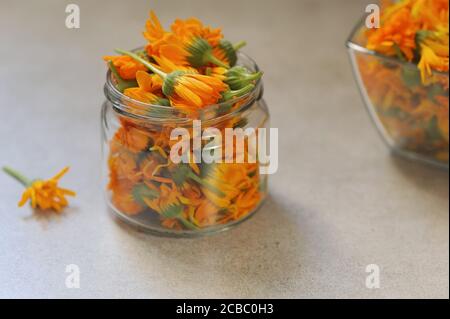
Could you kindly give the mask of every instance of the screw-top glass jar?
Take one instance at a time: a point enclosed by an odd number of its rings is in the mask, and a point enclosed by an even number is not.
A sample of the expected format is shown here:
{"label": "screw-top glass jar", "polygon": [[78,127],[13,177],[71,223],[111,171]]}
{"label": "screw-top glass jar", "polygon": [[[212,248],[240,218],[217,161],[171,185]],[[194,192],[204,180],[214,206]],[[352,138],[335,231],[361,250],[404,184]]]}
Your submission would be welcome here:
{"label": "screw-top glass jar", "polygon": [[[228,128],[254,128],[257,135],[257,128],[268,128],[269,115],[266,104],[262,98],[263,86],[259,79],[252,91],[244,95],[226,102],[206,107],[194,116],[183,114],[180,110],[171,107],[146,104],[132,99],[124,95],[115,87],[110,72],[108,72],[105,87],[106,100],[102,107],[103,175],[107,202],[117,216],[131,224],[158,234],[180,237],[190,237],[218,232],[238,224],[252,215],[257,209],[265,198],[267,189],[267,176],[259,172],[259,162],[229,163],[221,162],[208,164],[202,161],[192,161],[178,164],[171,160],[170,152],[176,141],[171,140],[171,132],[176,128],[184,128],[193,135],[193,120],[201,120],[202,129],[217,128],[219,133]],[[258,71],[257,64],[246,55],[239,53],[237,65],[242,65],[254,72]],[[202,139],[203,153],[208,147],[208,139]],[[248,153],[250,144],[245,142],[244,153]],[[191,136],[189,142],[194,143],[195,136]]]}

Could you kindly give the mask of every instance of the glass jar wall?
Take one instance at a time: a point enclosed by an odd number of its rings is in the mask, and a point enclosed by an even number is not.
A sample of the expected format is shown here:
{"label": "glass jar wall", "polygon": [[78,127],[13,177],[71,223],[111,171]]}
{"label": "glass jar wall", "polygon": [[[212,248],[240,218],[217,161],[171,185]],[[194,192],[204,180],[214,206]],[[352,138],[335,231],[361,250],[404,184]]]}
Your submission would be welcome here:
{"label": "glass jar wall", "polygon": [[[206,107],[197,114],[184,114],[171,107],[145,104],[126,97],[116,89],[108,72],[105,88],[106,100],[102,107],[103,175],[106,198],[108,204],[116,215],[131,224],[155,233],[172,236],[189,237],[219,232],[238,224],[252,215],[259,207],[267,194],[267,175],[260,174],[258,161],[249,160],[248,154],[253,146],[248,141],[253,137],[257,138],[258,128],[267,128],[269,117],[266,104],[262,98],[263,89],[261,80],[256,84],[254,90],[243,96],[227,102]],[[243,152],[246,161],[229,163],[225,160],[207,163],[194,152],[195,146],[189,150],[190,161],[177,163],[172,160],[171,151],[178,140],[170,139],[174,129],[181,128],[190,133],[188,142],[190,147],[200,140],[203,153],[219,145],[211,146],[212,137],[199,139],[193,126],[194,122],[201,123],[202,133],[207,128],[215,128],[218,135],[225,136],[224,131],[228,128],[252,128],[255,136],[246,135],[244,149],[240,150],[236,147],[232,156],[236,158],[238,152]],[[248,69],[257,71],[257,65],[247,56],[240,54],[238,64],[245,65]],[[224,139],[220,146],[226,144]]]}

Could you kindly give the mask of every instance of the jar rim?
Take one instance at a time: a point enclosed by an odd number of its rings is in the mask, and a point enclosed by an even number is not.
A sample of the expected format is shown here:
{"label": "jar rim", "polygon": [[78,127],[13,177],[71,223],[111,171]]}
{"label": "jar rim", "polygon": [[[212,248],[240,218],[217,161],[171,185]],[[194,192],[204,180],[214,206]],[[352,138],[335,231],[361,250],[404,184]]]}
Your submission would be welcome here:
{"label": "jar rim", "polygon": [[[245,102],[236,109],[217,116],[213,116],[208,119],[217,119],[235,114],[241,111],[254,102],[262,98],[263,90],[263,83],[261,79],[257,80],[253,89],[249,92],[243,95],[224,102],[208,105],[198,110],[198,116],[194,118],[185,115],[194,115],[191,113],[186,113],[172,106],[165,106],[141,102],[127,96],[118,90],[113,82],[111,74],[111,70],[107,70],[106,81],[104,88],[104,93],[106,97],[122,114],[141,119],[154,120],[162,120],[187,121],[198,118],[203,119],[208,118],[207,114],[216,114],[218,109],[222,106],[231,104],[232,105],[241,102]],[[256,72],[260,71],[259,67],[251,57],[242,52],[237,52],[238,58],[237,65],[241,65],[249,68],[252,72]],[[134,50],[133,51],[143,50],[143,46]],[[141,112],[136,113],[136,105]],[[182,114],[185,116],[180,116]]]}

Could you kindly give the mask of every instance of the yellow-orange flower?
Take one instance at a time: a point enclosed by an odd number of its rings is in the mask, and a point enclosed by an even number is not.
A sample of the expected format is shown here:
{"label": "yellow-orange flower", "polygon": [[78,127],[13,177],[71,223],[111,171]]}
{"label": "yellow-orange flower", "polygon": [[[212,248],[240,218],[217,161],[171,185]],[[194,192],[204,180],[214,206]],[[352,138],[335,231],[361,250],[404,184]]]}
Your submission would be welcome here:
{"label": "yellow-orange flower", "polygon": [[422,83],[429,85],[431,78],[432,70],[442,71],[444,72],[448,71],[449,46],[449,0],[403,0],[401,1],[384,1],[381,22],[381,28],[377,29],[372,29],[367,32],[367,48],[389,56],[399,55],[400,51],[403,59],[417,63],[421,73]]}
{"label": "yellow-orange flower", "polygon": [[144,71],[148,70],[144,65],[128,56],[122,55],[124,56],[104,56],[104,61],[112,61],[113,64],[117,69],[121,78],[125,80],[132,80],[136,78],[136,74],[139,70]]}
{"label": "yellow-orange flower", "polygon": [[220,29],[212,29],[208,27],[204,27],[200,21],[194,18],[183,20],[177,19],[172,26],[172,32],[166,32],[152,10],[149,19],[146,24],[146,30],[143,35],[150,43],[146,46],[147,54],[153,58],[157,57],[167,59],[176,65],[200,67],[210,63],[218,65],[226,66],[224,62],[216,58],[212,53],[213,47],[219,43],[223,36],[222,35]]}
{"label": "yellow-orange flower", "polygon": [[403,7],[393,13],[391,18],[385,21],[382,27],[378,29],[370,29],[368,36],[367,48],[384,54],[392,56],[396,54],[396,48],[397,46],[410,62],[414,56],[414,49],[416,48],[415,37],[418,27],[414,22],[411,12],[408,8]]}
{"label": "yellow-orange flower", "polygon": [[211,27],[205,26],[196,18],[190,18],[185,20],[179,19],[175,20],[171,27],[172,32],[178,37],[185,40],[195,37],[200,37],[208,41],[211,46],[216,46],[223,37],[223,35],[220,28],[212,29]]}
{"label": "yellow-orange flower", "polygon": [[225,75],[228,70],[227,68],[221,67],[213,67],[207,69],[206,74],[219,79],[222,81],[223,81],[227,78],[226,75]]}
{"label": "yellow-orange flower", "polygon": [[441,57],[436,54],[431,48],[426,45],[422,44],[421,47],[421,58],[418,67],[420,69],[421,73],[422,82],[425,83],[428,77],[432,76],[432,69],[440,71],[448,71],[449,67],[449,57]]}
{"label": "yellow-orange flower", "polygon": [[165,87],[165,93],[169,96],[173,106],[191,110],[195,110],[209,105],[216,104],[221,97],[221,93],[227,89],[227,85],[225,84],[219,79],[215,77],[198,74],[183,73],[175,77],[173,87]]}
{"label": "yellow-orange flower", "polygon": [[218,78],[187,71],[174,71],[168,74],[164,72],[149,62],[143,59],[133,52],[117,49],[116,51],[129,56],[145,65],[149,69],[159,76],[164,80],[162,90],[165,96],[169,98],[173,106],[179,107],[188,111],[193,111],[209,105],[216,104],[222,96],[221,94],[229,87]]}
{"label": "yellow-orange flower", "polygon": [[26,178],[16,171],[9,168],[4,168],[4,171],[21,182],[26,188],[18,204],[19,207],[23,206],[30,199],[32,208],[38,208],[44,210],[52,209],[59,212],[69,204],[65,196],[74,196],[77,194],[70,190],[58,186],[58,182],[63,175],[67,173],[70,167],[66,167],[49,180],[37,180],[31,181]]}
{"label": "yellow-orange flower", "polygon": [[162,184],[160,188],[160,192],[158,198],[152,200],[144,198],[144,201],[149,207],[161,214],[165,210],[171,206],[175,206],[180,204],[179,198],[180,196],[179,192],[173,187],[170,187],[164,184]]}
{"label": "yellow-orange flower", "polygon": [[218,163],[213,166],[213,169],[204,180],[209,183],[221,191],[226,196],[220,196],[206,189],[203,190],[208,199],[217,206],[223,208],[229,206],[234,198],[245,191],[243,190],[250,189],[255,186],[252,182],[251,178],[247,176],[248,170],[248,165],[252,165],[255,166],[256,164],[223,163]]}
{"label": "yellow-orange flower", "polygon": [[124,147],[129,151],[133,153],[138,153],[148,148],[149,144],[151,140],[151,133],[143,129],[137,128],[131,125],[126,122],[124,122],[122,127],[115,133],[114,137],[111,142],[111,147],[112,151],[116,151],[119,148]]}
{"label": "yellow-orange flower", "polygon": [[[146,72],[142,71],[137,71],[136,76],[138,87],[133,87],[125,89],[123,93],[127,96],[135,100],[145,103],[150,104],[154,104],[162,106],[169,106],[169,101],[166,99],[161,97],[163,92],[161,91],[162,85],[162,80],[158,75],[154,74],[150,74]],[[130,107],[135,109],[138,113],[145,113],[147,108],[131,103],[130,103]]]}
{"label": "yellow-orange flower", "polygon": [[133,183],[127,180],[120,182],[116,184],[112,190],[112,195],[111,199],[116,208],[125,213],[129,215],[136,215],[143,211],[144,207],[136,201],[136,200],[133,196],[132,192],[133,188]]}
{"label": "yellow-orange flower", "polygon": [[149,16],[150,16],[145,25],[146,29],[143,33],[144,37],[150,42],[153,43],[158,41],[164,38],[164,37],[167,33],[164,29],[156,15],[153,10],[151,10]]}

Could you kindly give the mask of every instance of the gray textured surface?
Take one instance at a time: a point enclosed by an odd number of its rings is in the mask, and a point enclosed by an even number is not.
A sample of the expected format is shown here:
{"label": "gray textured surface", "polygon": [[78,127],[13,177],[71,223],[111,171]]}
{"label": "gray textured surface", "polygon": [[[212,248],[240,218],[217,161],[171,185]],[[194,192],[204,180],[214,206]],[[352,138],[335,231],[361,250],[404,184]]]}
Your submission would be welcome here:
{"label": "gray textured surface", "polygon": [[[365,1],[166,1],[72,1],[81,5],[81,30],[69,30],[64,27],[65,1],[0,1],[0,107],[2,118],[0,129],[0,164],[10,164],[32,176],[49,176],[66,164],[73,170],[62,182],[78,191],[78,196],[61,218],[30,218],[30,208],[15,208],[22,187],[0,173],[0,297],[380,297],[449,297],[449,284],[448,173],[391,157],[370,123],[354,84],[344,46],[345,37],[364,9]],[[272,126],[280,128],[280,170],[270,179],[271,198],[255,217],[232,231],[213,237],[191,240],[159,238],[136,232],[110,218],[102,198],[100,187],[100,168],[99,113],[105,69],[100,57],[116,47],[133,48],[143,43],[140,34],[150,6],[156,9],[162,21],[196,14],[207,22],[223,26],[226,34],[233,41],[245,39],[249,42],[246,52],[255,58],[265,72],[265,97],[272,113]],[[381,266],[381,289],[370,290],[365,287],[365,266],[372,263]],[[75,263],[81,268],[81,289],[65,289],[65,265]]]}

